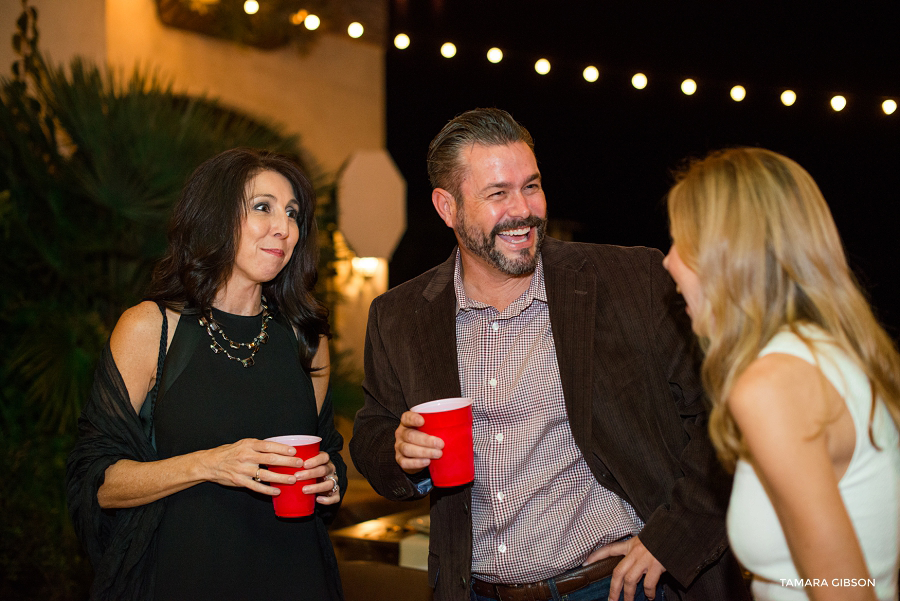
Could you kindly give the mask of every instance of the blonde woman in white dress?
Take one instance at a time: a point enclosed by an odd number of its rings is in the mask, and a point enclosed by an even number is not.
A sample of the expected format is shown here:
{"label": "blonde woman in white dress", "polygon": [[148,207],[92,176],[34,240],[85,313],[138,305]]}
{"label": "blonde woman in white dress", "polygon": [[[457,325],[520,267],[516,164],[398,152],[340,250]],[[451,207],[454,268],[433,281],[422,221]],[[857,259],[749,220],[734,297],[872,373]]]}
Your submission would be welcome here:
{"label": "blonde woman in white dress", "polygon": [[878,323],[851,273],[829,209],[812,177],[794,161],[766,149],[740,148],[715,153],[683,170],[667,199],[673,243],[664,263],[687,301],[688,311],[705,352],[703,379],[714,408],[710,416],[710,435],[724,464],[735,469],[735,481],[728,514],[728,535],[736,556],[753,575],[753,592],[756,600],[896,600],[900,530],[900,359],[893,343]]}

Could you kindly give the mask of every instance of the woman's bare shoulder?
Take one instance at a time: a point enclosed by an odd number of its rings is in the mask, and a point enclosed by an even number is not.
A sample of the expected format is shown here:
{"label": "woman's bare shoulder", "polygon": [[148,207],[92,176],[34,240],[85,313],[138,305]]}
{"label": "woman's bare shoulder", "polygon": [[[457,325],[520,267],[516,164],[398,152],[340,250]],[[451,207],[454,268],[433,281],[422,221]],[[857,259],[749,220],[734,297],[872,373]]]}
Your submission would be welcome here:
{"label": "woman's bare shoulder", "polygon": [[110,338],[110,349],[119,371],[127,388],[133,405],[138,410],[155,379],[159,353],[159,346],[162,324],[162,314],[155,302],[145,301],[124,311],[117,323]]}
{"label": "woman's bare shoulder", "polygon": [[128,309],[121,315],[113,331],[110,343],[114,356],[117,356],[116,350],[125,351],[135,348],[144,348],[148,342],[155,341],[154,356],[158,350],[158,345],[160,337],[162,324],[162,314],[158,306],[153,301],[145,301]]}
{"label": "woman's bare shoulder", "polygon": [[800,436],[810,436],[820,432],[829,412],[823,386],[823,375],[818,367],[796,356],[782,353],[771,353],[757,359],[739,376],[728,398],[729,409],[745,436],[756,430],[775,437],[781,429],[789,430]]}

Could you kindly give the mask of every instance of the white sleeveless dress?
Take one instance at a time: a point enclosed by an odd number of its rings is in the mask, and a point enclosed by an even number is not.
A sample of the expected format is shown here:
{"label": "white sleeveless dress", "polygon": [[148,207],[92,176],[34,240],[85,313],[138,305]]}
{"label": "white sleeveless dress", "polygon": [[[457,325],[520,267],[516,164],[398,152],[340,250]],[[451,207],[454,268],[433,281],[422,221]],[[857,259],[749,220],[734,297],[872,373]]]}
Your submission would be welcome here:
{"label": "white sleeveless dress", "polygon": [[[819,328],[804,326],[800,331],[814,342],[815,355],[799,337],[788,331],[778,333],[759,354],[781,353],[793,355],[817,366],[844,399],[856,429],[856,443],[850,463],[839,483],[839,488],[861,546],[879,601],[896,601],[898,597],[898,542],[900,538],[900,450],[898,432],[880,398],[877,402],[871,432],[880,450],[873,447],[869,435],[869,420],[871,412],[871,388],[862,370]],[[776,513],[752,466],[741,459],[737,465],[727,519],[728,534],[734,553],[744,566],[755,575],[752,588],[756,601],[796,601],[808,598],[792,559]],[[854,587],[854,582],[829,580],[827,586]]]}

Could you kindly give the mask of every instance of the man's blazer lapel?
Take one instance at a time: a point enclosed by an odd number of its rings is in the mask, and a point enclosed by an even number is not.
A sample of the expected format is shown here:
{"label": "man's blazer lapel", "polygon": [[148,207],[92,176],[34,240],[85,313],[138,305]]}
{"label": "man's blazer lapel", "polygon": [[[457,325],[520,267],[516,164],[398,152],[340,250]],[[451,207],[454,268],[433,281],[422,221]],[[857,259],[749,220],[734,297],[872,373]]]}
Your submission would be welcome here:
{"label": "man's blazer lapel", "polygon": [[455,310],[456,300],[453,279],[456,250],[450,258],[435,270],[434,276],[423,292],[425,302],[418,305],[414,318],[415,326],[412,331],[418,333],[410,339],[409,343],[417,346],[421,364],[426,400],[461,396],[457,358]]}
{"label": "man's blazer lapel", "polygon": [[550,317],[563,391],[571,429],[576,441],[582,449],[590,448],[592,410],[591,395],[593,368],[596,303],[596,283],[594,275],[584,268],[587,258],[573,246],[562,247],[558,241],[547,238],[544,244],[542,254]]}

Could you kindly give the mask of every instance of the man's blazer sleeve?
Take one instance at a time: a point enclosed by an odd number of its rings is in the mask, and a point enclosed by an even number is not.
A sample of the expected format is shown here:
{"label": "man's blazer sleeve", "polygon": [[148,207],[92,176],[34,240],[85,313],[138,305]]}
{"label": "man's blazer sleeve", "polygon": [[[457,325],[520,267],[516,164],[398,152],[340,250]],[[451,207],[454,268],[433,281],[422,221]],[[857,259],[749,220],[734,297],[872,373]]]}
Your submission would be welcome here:
{"label": "man's blazer sleeve", "polygon": [[698,372],[699,354],[682,301],[671,280],[659,261],[651,261],[651,305],[654,310],[655,327],[658,337],[655,345],[656,361],[665,371],[675,406],[680,416],[686,442],[681,451],[679,459],[683,476],[676,480],[668,504],[658,507],[648,518],[639,537],[647,548],[680,584],[687,586],[707,567],[715,562],[728,547],[724,516],[730,494],[732,478],[721,467],[707,433],[707,404]]}
{"label": "man's blazer sleeve", "polygon": [[386,334],[394,333],[383,314],[384,297],[375,298],[370,308],[365,343],[365,376],[363,384],[365,401],[355,418],[353,434],[349,446],[352,458],[357,468],[379,494],[391,500],[408,500],[424,496],[396,462],[394,447],[394,433],[400,422],[400,417],[407,409],[400,378],[391,360],[390,341],[385,339]]}

